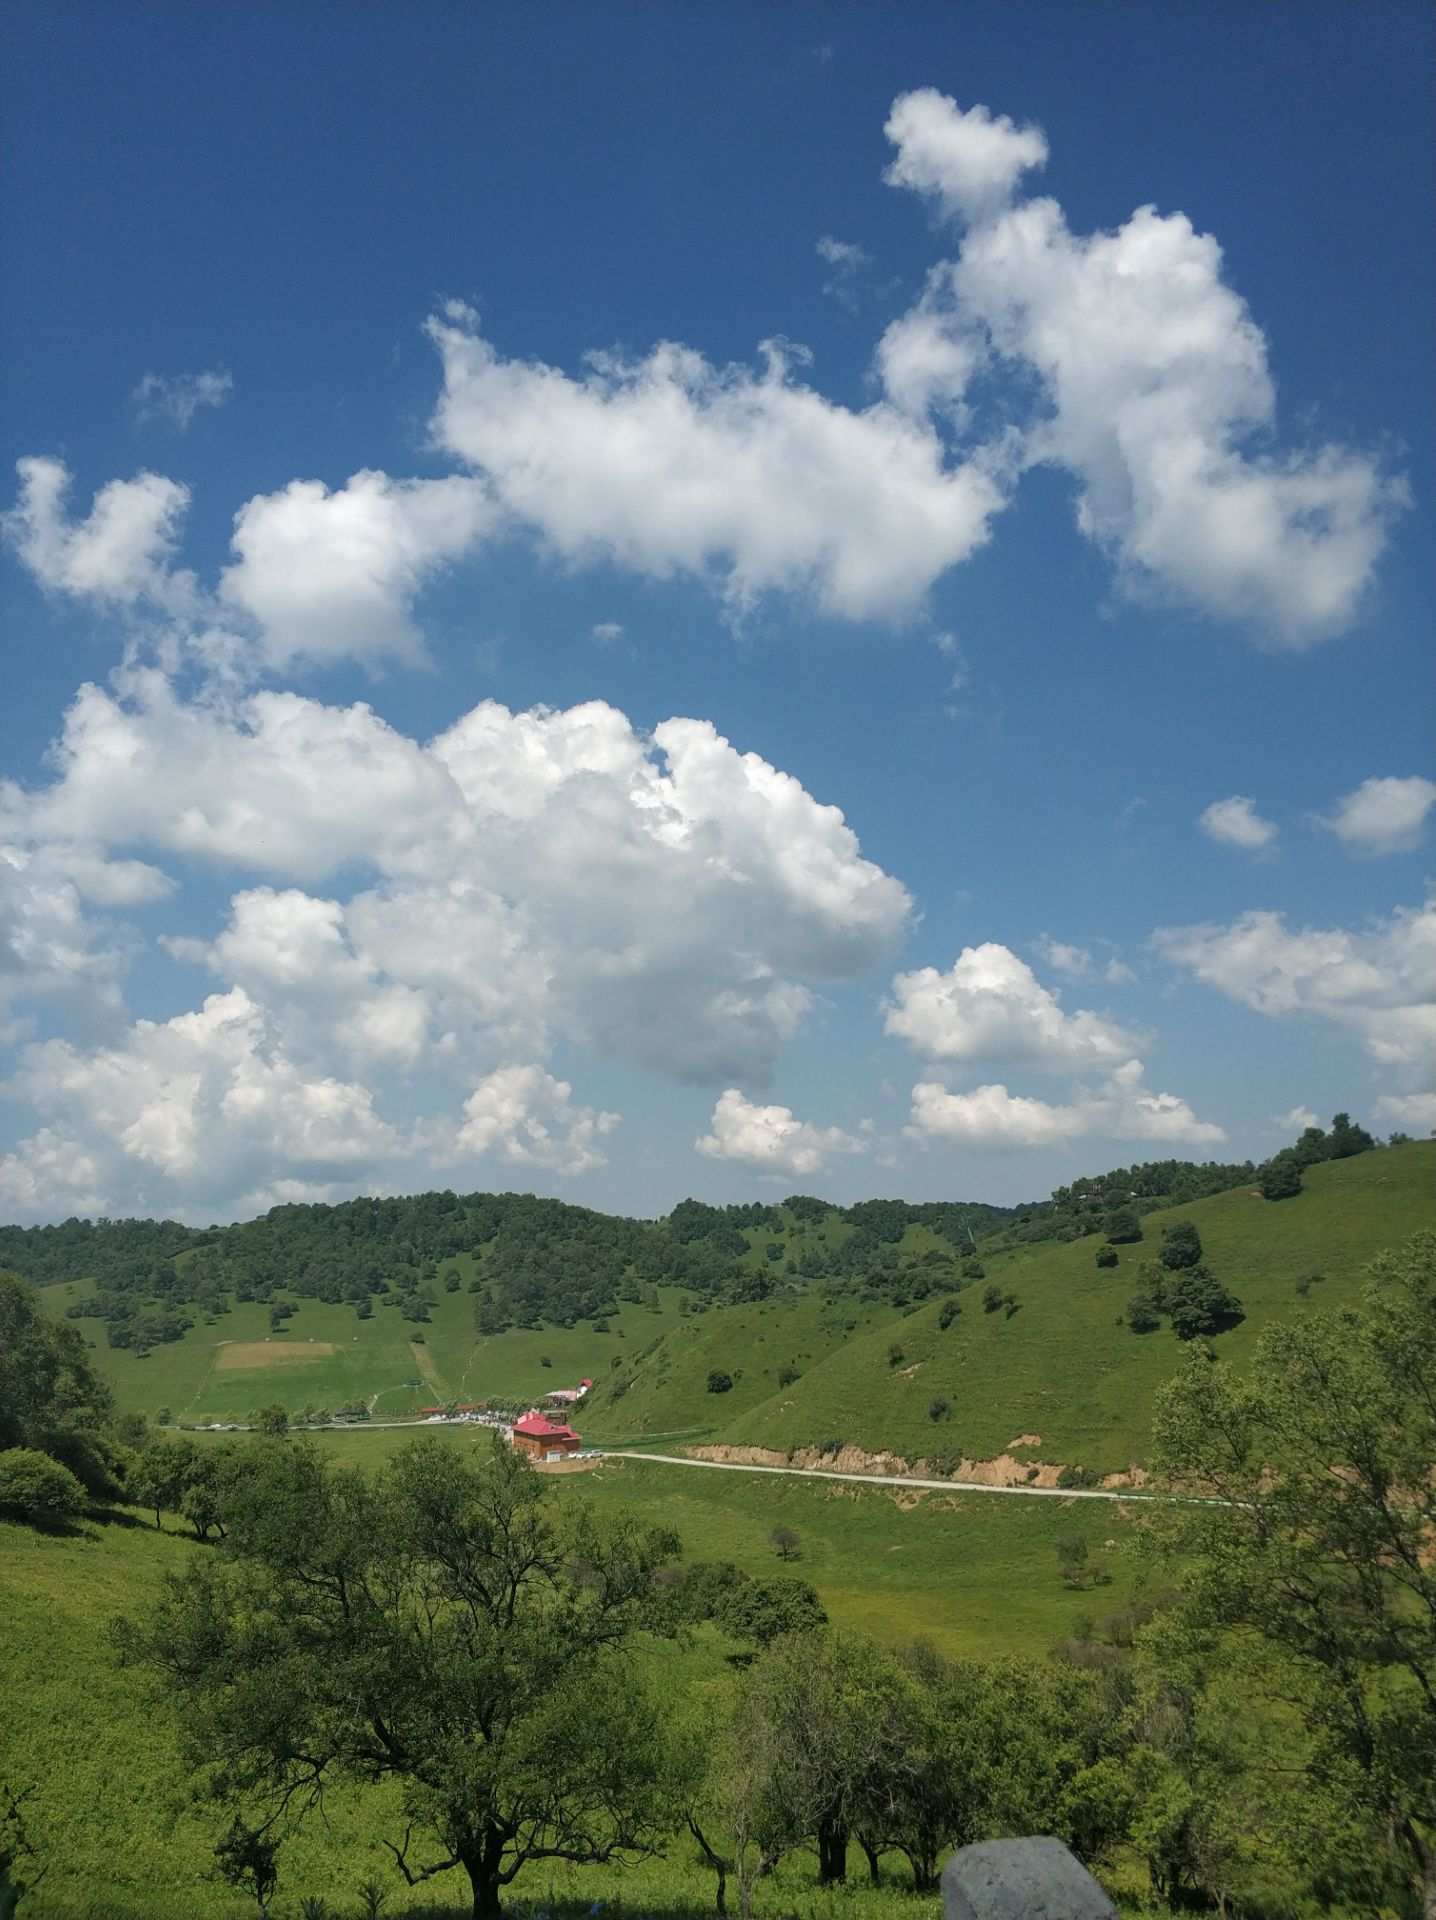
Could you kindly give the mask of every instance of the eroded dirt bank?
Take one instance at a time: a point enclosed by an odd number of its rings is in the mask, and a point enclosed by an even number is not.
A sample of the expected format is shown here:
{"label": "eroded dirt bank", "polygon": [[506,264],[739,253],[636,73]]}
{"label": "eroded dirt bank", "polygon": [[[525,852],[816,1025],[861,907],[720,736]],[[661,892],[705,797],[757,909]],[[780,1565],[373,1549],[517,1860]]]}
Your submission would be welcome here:
{"label": "eroded dirt bank", "polygon": [[[963,1457],[954,1464],[947,1456],[940,1464],[927,1457],[911,1460],[887,1451],[871,1453],[849,1444],[834,1452],[811,1446],[782,1450],[754,1446],[713,1444],[683,1448],[689,1457],[731,1464],[877,1475],[910,1475],[920,1478],[949,1478],[978,1485],[1058,1487],[1065,1463],[1018,1458],[1009,1450],[985,1461]],[[1146,1469],[1135,1464],[1124,1471],[1105,1475],[1100,1484],[1106,1488],[1142,1487],[1148,1478]],[[1010,1444],[1015,1447],[1040,1446],[1040,1435],[1022,1434]]]}

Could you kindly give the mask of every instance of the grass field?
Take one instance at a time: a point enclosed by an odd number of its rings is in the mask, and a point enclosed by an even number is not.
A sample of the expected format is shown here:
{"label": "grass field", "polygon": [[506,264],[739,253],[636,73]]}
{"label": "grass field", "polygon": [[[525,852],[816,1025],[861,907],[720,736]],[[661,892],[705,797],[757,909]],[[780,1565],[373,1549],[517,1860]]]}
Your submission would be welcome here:
{"label": "grass field", "polygon": [[[210,1324],[198,1323],[182,1340],[156,1346],[147,1356],[107,1348],[96,1322],[79,1322],[95,1343],[95,1361],[113,1386],[121,1409],[153,1416],[166,1407],[177,1421],[237,1420],[274,1401],[297,1413],[304,1405],[328,1408],[363,1401],[377,1418],[402,1417],[424,1404],[466,1397],[537,1398],[550,1389],[609,1372],[613,1355],[642,1346],[680,1322],[681,1289],[662,1289],[657,1310],[627,1303],[608,1320],[609,1332],[594,1332],[585,1322],[572,1329],[513,1330],[481,1340],[473,1330],[473,1299],[467,1292],[440,1293],[429,1323],[415,1327],[392,1308],[377,1305],[370,1321],[359,1321],[351,1307],[302,1300],[282,1333],[271,1333],[266,1305],[240,1302]],[[42,1299],[58,1315],[90,1291],[87,1281],[45,1288]]]}
{"label": "grass field", "polygon": [[[1246,1187],[1145,1218],[1143,1242],[1120,1248],[1117,1268],[1095,1267],[1096,1240],[1026,1249],[988,1263],[988,1279],[1018,1295],[1018,1312],[983,1312],[981,1283],[961,1293],[961,1315],[943,1332],[936,1300],[905,1316],[861,1307],[861,1322],[820,1350],[821,1309],[812,1295],[797,1303],[719,1310],[674,1332],[643,1364],[632,1387],[616,1405],[600,1394],[586,1416],[594,1431],[620,1435],[710,1418],[722,1441],[783,1449],[836,1439],[872,1451],[887,1449],[913,1459],[939,1451],[983,1459],[1005,1451],[1020,1434],[1041,1436],[1030,1457],[1117,1471],[1145,1457],[1155,1390],[1178,1366],[1182,1346],[1168,1328],[1138,1336],[1119,1323],[1142,1261],[1154,1260],[1163,1224],[1182,1217],[1198,1225],[1208,1266],[1243,1302],[1247,1318],[1216,1341],[1218,1351],[1241,1364],[1262,1329],[1277,1319],[1350,1304],[1359,1292],[1362,1268],[1379,1249],[1436,1223],[1436,1143],[1414,1143],[1310,1168],[1302,1195],[1271,1204]],[[708,1395],[700,1377],[712,1365],[744,1375],[731,1395]],[[804,1370],[797,1381],[779,1390],[774,1367],[797,1351]],[[1295,1282],[1313,1269],[1325,1275],[1303,1297]],[[929,1414],[934,1399],[947,1399],[952,1411],[936,1423]],[[852,1319],[855,1303],[850,1296],[832,1310]]]}
{"label": "grass field", "polygon": [[[266,1307],[247,1303],[142,1357],[106,1348],[96,1325],[83,1321],[123,1409],[191,1421],[239,1419],[273,1401],[291,1411],[364,1401],[376,1418],[407,1416],[423,1405],[462,1397],[530,1399],[589,1375],[598,1384],[581,1420],[585,1436],[606,1445],[649,1439],[747,1444],[782,1450],[836,1439],[870,1451],[992,1458],[1021,1435],[1041,1436],[1028,1457],[1112,1471],[1144,1458],[1154,1390],[1176,1367],[1180,1345],[1168,1329],[1140,1337],[1119,1323],[1142,1261],[1153,1259],[1166,1220],[1187,1217],[1199,1226],[1209,1267],[1243,1300],[1247,1319],[1217,1342],[1238,1363],[1272,1319],[1346,1303],[1356,1296],[1363,1265],[1381,1248],[1436,1223],[1436,1143],[1421,1142],[1313,1167],[1300,1197],[1270,1204],[1246,1187],[1146,1218],[1144,1241],[1121,1249],[1117,1268],[1096,1269],[1097,1240],[1024,1248],[989,1259],[988,1278],[1019,1297],[1016,1313],[982,1311],[982,1282],[962,1291],[960,1317],[942,1332],[937,1297],[910,1313],[857,1291],[831,1296],[818,1285],[760,1303],[703,1309],[677,1289],[661,1289],[657,1310],[624,1303],[600,1333],[589,1323],[475,1338],[470,1294],[440,1292],[431,1322],[417,1329],[384,1304],[363,1322],[347,1307],[302,1300],[283,1333],[270,1333]],[[851,1230],[834,1217],[756,1233],[748,1261],[761,1268],[773,1234],[791,1253]],[[48,1287],[43,1298],[57,1314],[82,1297],[88,1282]],[[917,1255],[938,1244],[926,1228],[909,1228],[903,1251]],[[1313,1268],[1326,1276],[1303,1298],[1295,1281]],[[731,1376],[730,1392],[707,1391],[712,1371]],[[940,1420],[930,1417],[935,1400],[950,1403]]]}
{"label": "grass field", "polygon": [[[204,1878],[217,1827],[187,1806],[170,1728],[108,1654],[105,1627],[114,1614],[143,1609],[162,1577],[204,1550],[178,1532],[110,1523],[64,1539],[0,1524],[0,1700],[0,1779],[36,1786],[33,1827],[53,1863],[45,1885],[24,1907],[21,1920],[235,1920],[251,1910]],[[731,1558],[755,1573],[789,1571],[813,1581],[834,1621],[894,1643],[922,1636],[956,1652],[1041,1651],[1081,1614],[1120,1606],[1137,1574],[1120,1509],[1103,1505],[836,1487],[629,1462],[551,1482],[557,1501],[585,1501],[604,1514],[624,1509],[678,1528],[690,1558]],[[318,1891],[353,1915],[360,1882],[375,1873],[392,1889],[388,1920],[446,1915],[462,1888],[436,1884],[428,1905],[406,1894],[373,1838],[389,1808],[381,1795],[337,1798],[328,1831],[316,1824],[286,1851],[277,1917],[293,1920],[301,1892]],[[623,1870],[533,1869],[516,1890],[528,1911],[605,1901],[605,1913],[696,1915],[709,1908],[712,1881],[693,1867],[686,1842],[669,1859]],[[936,1905],[900,1891],[817,1893],[814,1863],[798,1855],[762,1890],[759,1913],[822,1920],[936,1920]],[[686,1647],[655,1643],[648,1649],[656,1684],[666,1692],[719,1682],[726,1673],[723,1640],[705,1628]],[[1055,1540],[1079,1532],[1114,1573],[1113,1585],[1088,1595],[1069,1593],[1058,1579]],[[398,1433],[325,1435],[318,1443],[335,1459],[373,1464],[408,1440]],[[781,1568],[767,1536],[780,1523],[800,1533],[801,1558]],[[438,1444],[483,1444],[450,1429]]]}

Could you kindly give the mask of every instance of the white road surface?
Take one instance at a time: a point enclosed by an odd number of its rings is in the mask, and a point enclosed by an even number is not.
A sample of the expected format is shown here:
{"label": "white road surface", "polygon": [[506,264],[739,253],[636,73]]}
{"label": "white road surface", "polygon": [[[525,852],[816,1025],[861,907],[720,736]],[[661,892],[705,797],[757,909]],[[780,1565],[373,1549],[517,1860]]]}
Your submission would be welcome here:
{"label": "white road surface", "polygon": [[664,1464],[761,1474],[776,1474],[884,1486],[1065,1499],[1087,1499],[1112,1501],[1151,1500],[1162,1496],[1126,1490],[1060,1488],[1025,1485],[1000,1486],[949,1479],[926,1478],[910,1475],[887,1475],[721,1461],[624,1449],[605,1450],[603,1458],[615,1460],[632,1459]]}

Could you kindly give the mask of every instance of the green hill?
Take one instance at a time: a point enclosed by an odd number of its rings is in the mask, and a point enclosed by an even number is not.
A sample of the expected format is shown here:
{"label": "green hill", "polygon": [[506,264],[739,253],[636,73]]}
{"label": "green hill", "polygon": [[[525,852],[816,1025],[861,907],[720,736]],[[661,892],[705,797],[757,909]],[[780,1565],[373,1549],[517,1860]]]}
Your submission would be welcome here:
{"label": "green hill", "polygon": [[[1117,1267],[1097,1268],[1098,1238],[1021,1248],[985,1258],[986,1282],[1017,1296],[1017,1311],[983,1311],[984,1283],[969,1283],[958,1296],[960,1311],[944,1331],[936,1297],[898,1313],[857,1293],[767,1311],[714,1306],[696,1325],[679,1327],[636,1365],[618,1399],[612,1383],[601,1390],[587,1416],[595,1429],[618,1436],[704,1425],[710,1440],[784,1450],[839,1442],[866,1450],[985,1459],[1009,1449],[1020,1434],[1041,1436],[1019,1455],[1113,1472],[1145,1458],[1154,1391],[1176,1368],[1181,1344],[1168,1327],[1138,1335],[1122,1319],[1142,1264],[1154,1260],[1164,1225],[1182,1218],[1198,1226],[1207,1266],[1242,1302],[1246,1318],[1215,1338],[1218,1350],[1239,1361],[1271,1320],[1354,1301],[1364,1264],[1380,1249],[1436,1222],[1436,1143],[1414,1143],[1310,1167],[1300,1196],[1271,1203],[1247,1186],[1144,1217],[1142,1242],[1120,1247]],[[709,1368],[729,1371],[736,1383],[732,1394],[713,1396],[703,1389]],[[800,1378],[780,1387],[776,1369],[791,1356],[808,1355]],[[1323,1275],[1298,1291],[1302,1275]]]}
{"label": "green hill", "polygon": [[[1184,1217],[1199,1226],[1208,1267],[1243,1302],[1246,1318],[1218,1342],[1238,1357],[1271,1317],[1352,1298],[1361,1266],[1379,1249],[1436,1220],[1436,1144],[1412,1143],[1312,1165],[1297,1198],[1266,1203],[1250,1182],[1143,1215],[1144,1240],[1120,1248],[1116,1268],[1095,1267],[1101,1235],[1031,1241],[1028,1231],[1078,1232],[1073,1213],[874,1201],[839,1210],[801,1197],[779,1204],[715,1209],[687,1201],[662,1223],[625,1220],[524,1195],[441,1195],[279,1210],[243,1226],[197,1232],[168,1223],[103,1223],[0,1233],[6,1258],[48,1280],[40,1295],[50,1312],[77,1319],[123,1410],[193,1422],[234,1421],[276,1401],[292,1414],[362,1405],[378,1420],[465,1398],[524,1402],[588,1376],[596,1382],[581,1427],[603,1445],[653,1439],[785,1449],[835,1443],[912,1458],[988,1459],[1025,1434],[1041,1436],[1021,1457],[1112,1471],[1143,1458],[1154,1388],[1173,1370],[1179,1344],[1168,1327],[1140,1336],[1119,1321],[1167,1221]],[[983,1311],[986,1286],[1017,1295],[1016,1310]],[[1194,1173],[1175,1161],[1148,1169],[1167,1181]],[[1297,1277],[1315,1270],[1326,1276],[1298,1295]],[[1088,1184],[1118,1191],[1128,1173]],[[975,1250],[986,1272],[969,1279]]]}

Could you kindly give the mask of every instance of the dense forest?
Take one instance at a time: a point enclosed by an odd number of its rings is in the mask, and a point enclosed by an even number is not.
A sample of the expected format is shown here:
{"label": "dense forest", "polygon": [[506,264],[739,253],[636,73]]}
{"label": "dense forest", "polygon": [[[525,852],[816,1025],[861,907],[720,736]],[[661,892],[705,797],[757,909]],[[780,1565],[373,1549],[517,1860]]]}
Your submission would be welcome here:
{"label": "dense forest", "polygon": [[1109,1232],[1115,1212],[1143,1213],[1274,1176],[1296,1190],[1302,1166],[1367,1150],[1377,1144],[1366,1130],[1338,1113],[1329,1132],[1313,1127],[1264,1166],[1161,1160],[1080,1178],[1027,1207],[872,1199],[841,1208],[806,1194],[773,1203],[714,1206],[689,1198],[656,1222],[626,1218],[535,1195],[440,1192],[275,1208],[251,1222],[198,1229],[170,1221],[77,1220],[36,1228],[0,1227],[0,1266],[38,1285],[90,1281],[94,1290],[68,1312],[103,1323],[110,1346],[140,1351],[180,1338],[198,1319],[214,1322],[235,1302],[265,1302],[277,1331],[305,1298],[350,1305],[361,1320],[385,1304],[409,1321],[425,1323],[441,1289],[471,1293],[478,1333],[600,1319],[623,1301],[648,1299],[657,1286],[681,1286],[702,1303],[751,1300],[814,1284],[862,1287],[902,1304],[981,1279],[980,1250]]}

